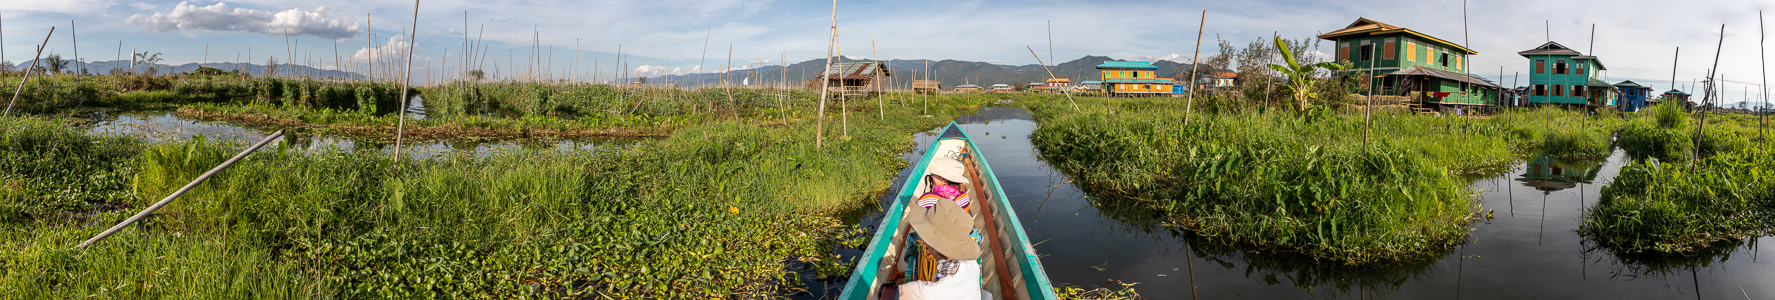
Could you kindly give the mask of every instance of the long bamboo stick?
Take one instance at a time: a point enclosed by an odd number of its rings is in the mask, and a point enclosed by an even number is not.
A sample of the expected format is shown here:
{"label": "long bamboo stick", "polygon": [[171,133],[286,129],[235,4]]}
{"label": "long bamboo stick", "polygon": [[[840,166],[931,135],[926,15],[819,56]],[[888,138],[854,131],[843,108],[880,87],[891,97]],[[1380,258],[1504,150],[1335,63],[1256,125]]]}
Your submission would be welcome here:
{"label": "long bamboo stick", "polygon": [[830,78],[826,73],[830,71],[832,64],[833,47],[836,42],[836,16],[837,0],[832,0],[831,19],[832,21],[829,34],[829,43],[827,48],[826,61],[820,75],[822,83],[821,93],[816,126],[816,148],[823,148],[823,126],[825,110],[830,84]]}
{"label": "long bamboo stick", "polygon": [[394,152],[394,156],[395,168],[398,168],[398,163],[400,159],[404,134],[405,113],[407,112],[409,102],[408,93],[410,89],[412,59],[413,49],[416,43],[416,23],[419,16],[418,12],[419,8],[419,0],[415,0],[415,5],[413,23],[415,29],[408,38],[409,47],[406,54],[406,65],[404,73],[402,77],[402,95],[399,101],[400,112],[398,114],[397,137],[397,142]]}
{"label": "long bamboo stick", "polygon": [[1694,140],[1694,154],[1691,158],[1691,169],[1693,169],[1700,158],[1700,147],[1703,130],[1706,124],[1707,108],[1708,104],[1714,99],[1714,95],[1717,90],[1718,82],[1713,74],[1717,72],[1718,58],[1723,49],[1723,43],[1725,24],[1721,25],[1719,43],[1716,47],[1716,58],[1713,67],[1709,72],[1707,88],[1708,92],[1701,105],[1701,114]]}
{"label": "long bamboo stick", "polygon": [[[1050,68],[1042,61],[1038,55],[1034,52],[1032,47],[1026,45],[1026,49],[1028,49],[1034,57],[1038,60],[1038,64],[1041,64],[1046,72],[1050,75],[1050,78],[1057,78]],[[1068,99],[1070,104],[1075,108],[1075,112],[1077,111],[1081,111],[1074,101],[1070,96],[1070,92],[1063,92],[1063,95]],[[1106,110],[1108,104],[1106,99]],[[927,105],[927,115],[928,113],[928,103]],[[927,67],[928,69],[928,62]]]}
{"label": "long bamboo stick", "polygon": [[[1206,10],[1203,10],[1201,20],[1199,26],[1198,37],[1196,42],[1195,53],[1192,58],[1191,77],[1189,84],[1190,92],[1186,99],[1186,111],[1183,126],[1188,126],[1193,110],[1193,98],[1198,87],[1196,81],[1198,79],[1197,70],[1200,62],[1199,59],[1201,39],[1205,30],[1205,26]],[[1276,45],[1280,47],[1283,45]]]}
{"label": "long bamboo stick", "polygon": [[25,76],[20,82],[19,86],[15,89],[15,93],[4,111],[0,113],[0,118],[9,115],[10,111],[14,105],[27,81],[29,81],[31,75],[35,70],[39,60],[41,59],[41,54],[49,39],[53,34],[55,28],[51,27],[50,31],[46,35],[43,43],[39,46],[35,57],[32,61],[32,65],[25,70]]}
{"label": "long bamboo stick", "polygon": [[231,158],[207,171],[171,194],[140,212],[121,222],[73,247],[76,249],[85,247],[114,234],[124,228],[144,218],[173,201],[199,184],[203,182],[274,140],[281,138],[284,134],[284,130],[279,130],[267,136]]}

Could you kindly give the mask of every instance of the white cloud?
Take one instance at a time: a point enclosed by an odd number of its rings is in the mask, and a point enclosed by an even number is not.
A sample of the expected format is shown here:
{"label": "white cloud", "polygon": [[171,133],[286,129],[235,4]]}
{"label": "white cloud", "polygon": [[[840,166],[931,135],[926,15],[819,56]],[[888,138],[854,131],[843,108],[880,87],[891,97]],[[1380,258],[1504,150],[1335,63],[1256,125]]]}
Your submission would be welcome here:
{"label": "white cloud", "polygon": [[170,12],[150,15],[136,14],[124,20],[125,23],[139,26],[150,32],[163,32],[171,30],[191,30],[234,31],[274,35],[307,35],[328,39],[344,39],[353,37],[363,29],[357,22],[327,17],[329,10],[324,5],[308,11],[294,6],[275,13],[243,8],[229,8],[224,2],[200,7],[182,1]]}
{"label": "white cloud", "polygon": [[1148,55],[1131,57],[1130,60],[1137,61],[1155,62],[1163,60],[1164,61],[1169,61],[1187,64],[1191,62],[1190,56],[1173,53],[1172,54],[1161,56],[1152,56]]}
{"label": "white cloud", "polygon": [[0,9],[8,12],[17,11],[36,11],[75,14],[86,13],[99,13],[116,4],[119,1],[111,0],[66,0],[44,1],[30,1],[0,1]]}
{"label": "white cloud", "polygon": [[370,48],[368,47],[359,49],[353,52],[351,58],[360,61],[366,61],[373,56],[375,60],[380,61],[392,58],[399,58],[408,48],[408,42],[405,35],[396,35],[391,37],[379,47]]}

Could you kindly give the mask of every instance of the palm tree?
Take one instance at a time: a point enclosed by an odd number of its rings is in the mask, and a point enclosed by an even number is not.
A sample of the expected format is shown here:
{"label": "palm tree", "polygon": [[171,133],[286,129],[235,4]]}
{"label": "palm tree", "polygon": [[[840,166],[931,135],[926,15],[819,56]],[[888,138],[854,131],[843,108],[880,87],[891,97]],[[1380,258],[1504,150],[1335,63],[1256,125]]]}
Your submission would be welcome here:
{"label": "palm tree", "polygon": [[1336,72],[1345,69],[1344,65],[1330,62],[1323,62],[1315,64],[1301,65],[1296,59],[1290,48],[1285,46],[1285,41],[1277,35],[1274,39],[1276,47],[1287,65],[1268,64],[1268,67],[1287,76],[1289,80],[1282,85],[1291,93],[1294,100],[1297,113],[1304,112],[1309,108],[1310,104],[1309,100],[1319,97],[1319,82],[1325,79],[1318,77],[1318,71],[1323,70]]}
{"label": "palm tree", "polygon": [[[148,70],[147,74],[153,75],[158,72],[154,66],[152,65],[162,60],[161,53],[151,53],[147,51],[139,53],[133,53],[132,56],[137,62],[148,65]],[[134,67],[132,64],[132,71]]]}

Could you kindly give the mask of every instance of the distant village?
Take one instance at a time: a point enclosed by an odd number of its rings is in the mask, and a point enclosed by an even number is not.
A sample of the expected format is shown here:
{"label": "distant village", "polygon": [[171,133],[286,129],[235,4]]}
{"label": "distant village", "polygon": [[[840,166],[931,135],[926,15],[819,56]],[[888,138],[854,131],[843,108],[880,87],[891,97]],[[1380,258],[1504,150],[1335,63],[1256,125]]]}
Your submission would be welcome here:
{"label": "distant village", "polygon": [[[1576,109],[1615,109],[1632,112],[1670,100],[1693,107],[1689,93],[1676,89],[1658,92],[1645,85],[1628,80],[1610,83],[1603,80],[1607,67],[1599,57],[1582,53],[1553,40],[1531,49],[1517,52],[1531,68],[1525,86],[1513,81],[1514,88],[1471,74],[1468,57],[1479,53],[1468,47],[1410,29],[1367,18],[1359,18],[1348,26],[1315,37],[1335,44],[1334,62],[1347,62],[1354,67],[1337,72],[1337,76],[1356,76],[1357,85],[1352,94],[1384,98],[1391,103],[1400,103],[1420,112],[1486,111],[1506,107],[1554,105]],[[1100,80],[1075,81],[1071,78],[1051,78],[1041,82],[998,83],[985,86],[971,83],[948,86],[934,80],[913,80],[912,88],[919,92],[968,93],[1065,93],[1125,97],[1184,97],[1193,92],[1208,94],[1227,91],[1248,80],[1248,76],[1224,69],[1172,74],[1177,77],[1189,76],[1194,78],[1168,78],[1150,61],[1107,61],[1095,66]],[[834,89],[847,94],[868,94],[888,91],[886,77],[891,75],[883,62],[837,63],[822,74],[805,82],[811,88],[818,88],[822,78]],[[1261,76],[1251,80],[1283,80],[1275,76]]]}

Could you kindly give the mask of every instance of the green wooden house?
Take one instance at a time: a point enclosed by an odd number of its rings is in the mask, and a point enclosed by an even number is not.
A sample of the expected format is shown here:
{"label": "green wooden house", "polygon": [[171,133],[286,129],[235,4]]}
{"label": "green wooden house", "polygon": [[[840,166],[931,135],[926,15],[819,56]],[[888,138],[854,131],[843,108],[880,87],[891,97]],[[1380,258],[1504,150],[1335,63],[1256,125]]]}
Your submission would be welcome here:
{"label": "green wooden house", "polygon": [[1611,85],[1601,80],[1601,73],[1607,69],[1597,57],[1585,55],[1555,42],[1551,41],[1533,49],[1518,53],[1529,60],[1530,68],[1528,102],[1532,105],[1556,105],[1594,107],[1614,105],[1613,89]]}
{"label": "green wooden house", "polygon": [[[1467,47],[1409,29],[1380,22],[1366,18],[1360,18],[1345,28],[1319,35],[1318,38],[1335,42],[1335,61],[1348,63],[1352,66],[1346,74],[1361,76],[1370,83],[1375,94],[1407,96],[1415,105],[1433,108],[1446,107],[1481,107],[1497,105],[1500,87],[1469,73],[1468,57],[1477,53]],[[1366,95],[1370,91],[1365,87],[1355,92]]]}

